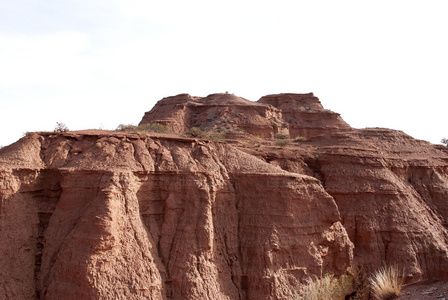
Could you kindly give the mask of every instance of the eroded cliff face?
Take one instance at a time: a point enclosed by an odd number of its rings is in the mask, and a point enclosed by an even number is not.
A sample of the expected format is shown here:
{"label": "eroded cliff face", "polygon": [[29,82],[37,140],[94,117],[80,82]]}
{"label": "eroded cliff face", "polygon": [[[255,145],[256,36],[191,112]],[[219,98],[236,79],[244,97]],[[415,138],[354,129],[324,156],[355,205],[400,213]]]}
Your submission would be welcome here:
{"label": "eroded cliff face", "polygon": [[[407,283],[427,279],[448,280],[448,148],[416,140],[402,132],[381,128],[354,129],[347,125],[338,114],[326,111],[312,94],[297,95],[289,94],[265,96],[257,104],[230,94],[215,94],[204,98],[181,95],[163,99],[141,122],[161,122],[179,133],[200,122],[205,130],[216,130],[217,126],[250,129],[236,139],[219,142],[185,138],[178,135],[141,132],[95,131],[29,134],[18,142],[0,150],[0,299],[289,299],[298,294],[307,282],[326,273],[342,274],[351,266],[370,272],[388,264],[394,264],[404,271]],[[282,130],[310,138],[281,147],[269,136]]]}
{"label": "eroded cliff face", "polygon": [[358,264],[374,269],[385,263],[403,266],[407,280],[412,281],[423,279],[442,278],[448,281],[448,234],[447,230],[448,180],[447,156],[429,143],[416,140],[400,132],[386,129],[366,129],[354,134],[335,134],[327,137],[324,146],[317,151],[318,157],[317,168],[322,175],[326,191],[334,197],[342,216],[344,226],[356,248],[355,257]]}
{"label": "eroded cliff face", "polygon": [[352,263],[353,247],[343,226],[336,203],[316,178],[288,172],[225,144],[178,138],[161,138],[110,133],[100,134],[31,134],[0,152],[1,169],[0,256],[0,298],[9,299],[245,299],[286,299],[296,294],[309,278],[329,271],[342,272]]}
{"label": "eroded cliff face", "polygon": [[272,138],[276,133],[287,134],[293,137],[301,136],[307,138],[324,134],[352,129],[337,113],[324,109],[317,97],[311,93],[307,94],[282,94],[265,96],[255,102],[230,94],[212,94],[205,97],[193,97],[187,94],[183,94],[162,99],[155,105],[151,111],[147,111],[139,124],[161,123],[165,125],[176,133],[182,133],[193,127],[200,127],[206,130],[216,130],[224,132],[231,132],[238,129],[263,138]]}
{"label": "eroded cliff face", "polygon": [[320,180],[324,188],[335,200],[342,219],[342,223],[354,245],[354,263],[369,270],[375,270],[386,264],[395,264],[402,268],[407,282],[412,282],[428,279],[439,279],[448,280],[448,234],[447,227],[448,171],[448,157],[445,150],[423,141],[416,140],[402,132],[387,129],[373,128],[372,129],[354,130],[319,136],[303,142],[298,146],[289,146],[281,151],[276,150],[256,151],[249,149],[245,150],[289,171],[310,175]]}

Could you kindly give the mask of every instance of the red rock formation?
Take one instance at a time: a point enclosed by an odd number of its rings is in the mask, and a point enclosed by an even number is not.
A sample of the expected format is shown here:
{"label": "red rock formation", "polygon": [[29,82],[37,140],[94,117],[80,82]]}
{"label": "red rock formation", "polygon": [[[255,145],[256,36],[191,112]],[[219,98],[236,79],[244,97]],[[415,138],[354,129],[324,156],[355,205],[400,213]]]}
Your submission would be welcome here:
{"label": "red rock formation", "polygon": [[426,142],[417,140],[399,131],[377,128],[372,129],[354,130],[315,137],[283,151],[254,151],[243,149],[289,171],[307,174],[319,179],[327,192],[335,199],[342,219],[342,223],[355,247],[354,252],[355,264],[369,270],[375,270],[386,264],[397,264],[405,273],[407,282],[430,279],[439,279],[448,280],[448,233],[447,229],[448,207],[448,155],[438,147]]}
{"label": "red rock formation", "polygon": [[307,94],[283,94],[263,96],[257,103],[263,103],[271,105],[281,110],[283,118],[289,125],[289,130],[291,137],[295,137],[300,136],[308,138],[314,136],[335,132],[348,130],[351,128],[340,116],[340,114],[324,109],[318,98],[313,95],[313,93]]}
{"label": "red rock formation", "polygon": [[375,269],[386,263],[397,264],[403,267],[408,281],[437,278],[448,280],[448,233],[447,229],[448,211],[448,156],[429,143],[413,139],[402,132],[377,128],[357,131],[356,133],[339,133],[326,137],[324,141],[314,141],[321,146],[316,148],[315,155],[319,156],[316,166],[322,177],[326,191],[332,195],[336,201],[342,217],[342,222],[355,246],[355,258],[358,264]]}
{"label": "red rock formation", "polygon": [[213,94],[203,98],[190,96],[186,94],[165,98],[159,101],[152,110],[145,114],[140,124],[154,123],[160,123],[168,126],[173,132],[182,133],[195,126],[200,126],[207,130],[216,129],[228,132],[238,128],[256,136],[267,138],[271,138],[277,133],[288,134],[292,137],[302,136],[307,138],[318,135],[348,130],[352,127],[343,121],[339,114],[324,109],[317,97],[311,94],[283,94],[264,96],[257,103],[229,94]]}
{"label": "red rock formation", "polygon": [[340,274],[353,264],[371,272],[386,264],[396,264],[405,272],[407,283],[427,279],[448,280],[448,148],[413,139],[400,131],[376,128],[359,130],[350,128],[337,114],[326,111],[312,94],[301,95],[287,94],[262,97],[258,103],[227,94],[216,94],[203,98],[181,95],[163,99],[142,119],[142,124],[156,122],[165,124],[176,132],[182,132],[199,123],[207,130],[243,128],[259,136],[272,136],[279,128],[301,136],[309,136],[308,140],[278,148],[271,139],[258,139],[258,145],[217,143],[162,134],[98,131],[29,134],[18,142],[0,150],[0,299],[291,299],[310,279],[329,272]]}
{"label": "red rock formation", "polygon": [[193,127],[201,127],[207,130],[216,130],[226,132],[230,132],[237,129],[241,129],[255,135],[263,137],[272,137],[275,133],[282,132],[288,132],[287,124],[283,121],[281,111],[272,106],[250,101],[231,94],[213,94],[203,98],[183,94],[177,96],[165,98],[159,101],[150,112],[146,112],[140,123],[140,124],[159,123],[166,125],[175,133],[182,133]]}
{"label": "red rock formation", "polygon": [[108,299],[112,298],[147,299],[286,299],[297,293],[303,283],[311,277],[330,271],[341,272],[352,262],[352,245],[340,221],[340,216],[333,198],[325,192],[319,181],[309,176],[290,173],[227,145],[177,138],[152,138],[138,135],[104,132],[100,134],[76,133],[46,133],[30,135],[0,151],[1,172],[0,257],[0,299],[31,299],[35,297],[49,299]]}

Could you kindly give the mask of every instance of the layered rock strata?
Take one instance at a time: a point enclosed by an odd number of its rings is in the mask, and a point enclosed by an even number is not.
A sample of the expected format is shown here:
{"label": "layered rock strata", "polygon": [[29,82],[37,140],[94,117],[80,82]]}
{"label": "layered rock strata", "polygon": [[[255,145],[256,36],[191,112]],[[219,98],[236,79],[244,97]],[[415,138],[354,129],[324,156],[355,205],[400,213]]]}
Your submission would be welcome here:
{"label": "layered rock strata", "polygon": [[302,136],[307,138],[318,135],[347,130],[351,128],[348,124],[343,121],[339,114],[324,109],[317,97],[311,94],[283,94],[264,96],[256,103],[231,94],[213,94],[203,98],[195,97],[185,94],[164,98],[157,103],[151,111],[147,111],[139,124],[159,123],[168,126],[174,133],[182,133],[193,127],[201,127],[205,130],[216,130],[226,132],[237,130],[243,130],[253,135],[265,138],[271,138],[277,133],[290,135],[292,137]]}
{"label": "layered rock strata", "polygon": [[399,131],[377,128],[371,128],[330,134],[313,138],[294,147],[280,151],[254,151],[243,149],[289,171],[310,175],[320,180],[326,191],[335,199],[342,219],[342,223],[354,245],[354,263],[368,270],[374,271],[388,264],[399,266],[403,271],[407,282],[436,279],[448,280],[448,233],[447,229],[448,207],[448,156],[445,150],[426,142],[417,140]]}
{"label": "layered rock strata", "polygon": [[288,125],[289,133],[291,137],[297,137],[299,136],[309,138],[315,136],[348,130],[352,128],[341,118],[339,114],[324,108],[319,100],[312,92],[308,94],[281,94],[264,96],[259,99],[257,103],[269,104],[282,111],[282,118]]}
{"label": "layered rock strata", "polygon": [[301,285],[311,278],[327,272],[342,273],[353,260],[353,247],[343,226],[335,201],[315,178],[285,171],[227,145],[180,138],[159,138],[109,133],[105,134],[30,134],[15,144],[1,149],[0,156],[1,169],[0,254],[0,298],[6,299],[287,299],[298,293]]}
{"label": "layered rock strata", "polygon": [[[388,264],[397,265],[404,273],[406,282],[425,280],[448,280],[448,148],[417,140],[399,131],[378,128],[352,129],[335,113],[326,111],[312,94],[286,94],[266,96],[256,103],[228,94],[216,94],[203,98],[181,95],[163,99],[142,119],[142,124],[155,122],[162,123],[179,133],[199,125],[204,129],[236,133],[238,129],[246,128],[245,141],[231,143],[182,138],[178,135],[99,131],[30,134],[13,144],[0,150],[0,299],[290,299],[299,293],[305,284],[326,273],[342,274],[348,267],[360,267],[368,273]],[[309,137],[280,147],[270,137],[280,132]]]}

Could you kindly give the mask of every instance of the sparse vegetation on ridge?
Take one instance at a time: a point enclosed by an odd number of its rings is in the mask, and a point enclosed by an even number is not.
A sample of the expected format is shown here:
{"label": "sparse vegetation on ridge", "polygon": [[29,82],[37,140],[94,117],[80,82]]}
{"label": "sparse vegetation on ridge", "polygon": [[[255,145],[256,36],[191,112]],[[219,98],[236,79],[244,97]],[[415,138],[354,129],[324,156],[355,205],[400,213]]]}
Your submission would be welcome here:
{"label": "sparse vegetation on ridge", "polygon": [[207,139],[213,141],[221,141],[225,139],[225,134],[226,133],[215,130],[205,131],[201,128],[199,127],[193,127],[186,131],[184,135],[188,137],[203,139]]}
{"label": "sparse vegetation on ridge", "polygon": [[198,138],[205,138],[206,136],[206,132],[199,127],[195,126],[189,129],[189,130],[185,132],[185,134],[187,137]]}
{"label": "sparse vegetation on ridge", "polygon": [[56,122],[56,126],[54,130],[54,132],[68,132],[69,130],[67,126],[63,123],[59,122]]}
{"label": "sparse vegetation on ridge", "polygon": [[136,130],[137,126],[136,126],[132,124],[120,124],[116,129],[116,130],[123,131],[129,131]]}
{"label": "sparse vegetation on ridge", "polygon": [[123,131],[138,132],[147,131],[145,132],[164,133],[168,133],[170,132],[166,126],[162,124],[158,123],[151,123],[147,124],[142,124],[138,126],[136,126],[132,124],[120,124],[117,128],[116,130]]}
{"label": "sparse vegetation on ridge", "polygon": [[445,144],[445,146],[448,146],[448,138],[443,138],[441,141],[441,143]]}

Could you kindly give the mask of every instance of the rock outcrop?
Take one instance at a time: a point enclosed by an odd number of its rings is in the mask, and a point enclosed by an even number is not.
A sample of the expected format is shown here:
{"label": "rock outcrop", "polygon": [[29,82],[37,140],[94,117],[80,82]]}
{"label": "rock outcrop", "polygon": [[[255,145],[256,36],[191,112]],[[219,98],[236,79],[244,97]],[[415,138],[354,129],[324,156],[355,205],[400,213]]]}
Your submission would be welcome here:
{"label": "rock outcrop", "polygon": [[327,192],[335,199],[342,219],[342,223],[354,245],[354,263],[370,270],[375,270],[386,264],[396,264],[403,268],[407,282],[437,278],[448,281],[448,233],[447,229],[448,169],[448,155],[433,145],[424,141],[416,140],[402,132],[387,129],[371,128],[372,129],[353,130],[320,136],[301,143],[299,147],[291,147],[282,151],[252,151],[252,154],[260,156],[271,163],[280,166],[286,170],[309,175],[319,179]]}
{"label": "rock outcrop", "polygon": [[289,133],[291,137],[297,137],[299,136],[308,138],[319,135],[342,131],[346,131],[352,128],[340,117],[340,114],[324,109],[318,98],[313,95],[313,93],[307,94],[284,94],[263,96],[257,103],[269,104],[281,110],[283,119],[288,125]]}
{"label": "rock outcrop", "polygon": [[311,94],[285,94],[264,96],[257,103],[236,96],[232,94],[213,94],[203,98],[195,97],[185,94],[165,98],[159,101],[151,111],[147,111],[139,124],[158,123],[168,126],[174,133],[182,133],[193,127],[201,127],[207,130],[215,130],[228,132],[239,129],[247,132],[253,135],[265,138],[271,138],[277,133],[290,135],[292,137],[302,136],[307,138],[318,135],[350,129],[349,125],[343,121],[339,114],[324,109],[317,97]]}
{"label": "rock outcrop", "polygon": [[[377,128],[353,129],[335,113],[325,110],[313,94],[298,95],[288,94],[266,96],[255,102],[227,94],[216,94],[203,98],[181,95],[163,99],[142,119],[141,123],[162,123],[178,134],[200,124],[204,130],[217,130],[221,127],[226,133],[242,129],[257,143],[227,143],[188,138],[173,134],[97,130],[59,133],[31,133],[17,142],[0,150],[0,299],[289,299],[298,294],[306,283],[326,273],[343,274],[350,266],[360,266],[369,273],[386,264],[396,264],[403,270],[408,282],[430,279],[448,280],[448,152],[445,148],[414,139],[399,131]],[[276,132],[309,138],[279,148],[271,138]]]}
{"label": "rock outcrop", "polygon": [[0,151],[1,168],[0,261],[0,298],[5,299],[112,299],[285,299],[293,296],[310,277],[319,276],[328,271],[342,272],[353,260],[353,246],[343,226],[335,201],[323,188],[318,180],[306,175],[290,173],[227,145],[180,138],[158,138],[109,132],[96,134],[71,133],[55,134],[32,134]]}

